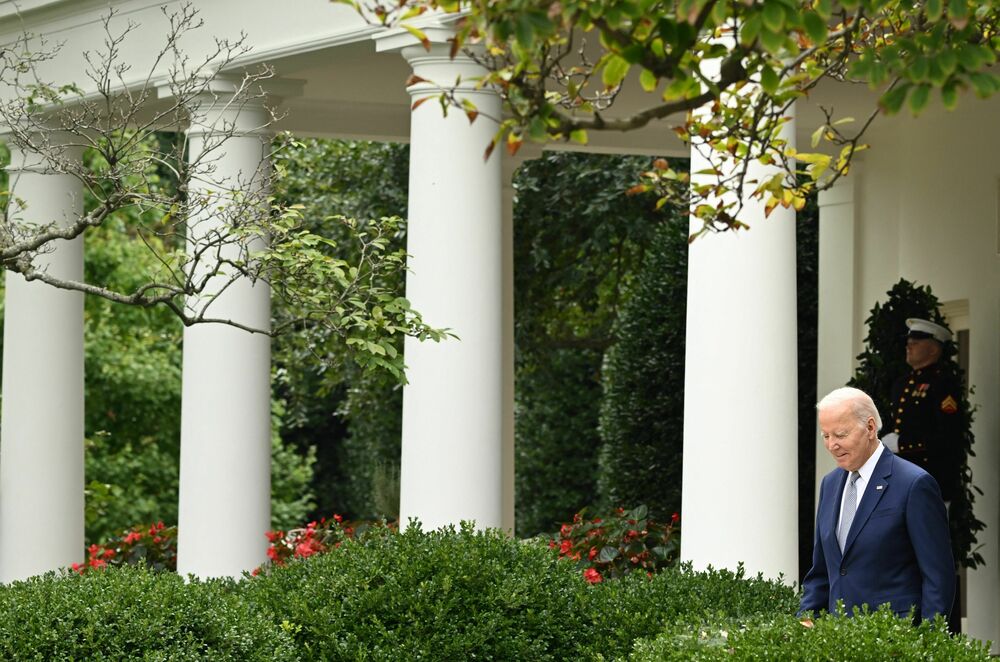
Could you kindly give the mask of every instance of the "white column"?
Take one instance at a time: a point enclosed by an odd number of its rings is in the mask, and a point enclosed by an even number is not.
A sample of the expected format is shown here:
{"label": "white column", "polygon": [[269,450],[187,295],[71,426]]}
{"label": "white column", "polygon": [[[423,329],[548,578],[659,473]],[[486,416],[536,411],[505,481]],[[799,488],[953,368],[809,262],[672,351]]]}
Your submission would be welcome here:
{"label": "white column", "polygon": [[483,73],[473,61],[459,54],[453,61],[449,56],[448,29],[432,28],[425,31],[434,43],[429,52],[406,35],[392,35],[379,41],[379,51],[400,49],[416,75],[426,81],[408,88],[414,101],[436,94],[462,77],[458,94],[471,100],[482,113],[472,124],[463,112],[452,108],[445,118],[436,100],[430,100],[411,111],[408,248],[407,297],[429,324],[448,328],[460,338],[436,343],[405,339],[405,354],[409,382],[404,388],[403,402],[400,521],[418,518],[426,530],[470,519],[480,528],[504,526],[503,418],[504,414],[503,235],[500,154],[484,161],[484,152],[495,131],[501,105],[495,92],[475,89],[471,78]]}
{"label": "white column", "polygon": [[[5,285],[2,403],[2,434],[0,440],[0,583],[22,579],[84,560],[84,399],[83,294],[60,290],[37,281],[28,283],[22,276],[7,271]],[[38,154],[24,153],[12,146],[10,174],[11,202],[8,212],[13,223],[66,226],[83,212],[82,191],[79,180],[67,174],[47,174]],[[52,243],[52,251],[38,256],[34,263],[56,277],[83,281],[83,242],[80,238]],[[80,159],[80,149],[67,148],[66,158]]]}
{"label": "white column", "polygon": [[[830,189],[819,194],[819,224],[818,289],[821,294],[818,299],[817,368],[817,397],[821,398],[834,389],[846,385],[853,375],[858,344],[857,334],[862,325],[856,322],[855,249],[855,182],[858,164],[854,164],[851,177],[843,177]],[[817,429],[816,461],[816,490],[817,504],[820,481],[836,465],[823,444]]]}
{"label": "white column", "polygon": [[[200,577],[237,576],[265,562],[270,514],[270,337],[222,324],[196,324],[184,330],[178,547],[178,573]],[[206,98],[188,133],[191,161],[210,149],[211,172],[205,172],[191,187],[192,200],[202,199],[210,203],[188,221],[189,254],[216,232],[226,232],[226,216],[214,210],[231,205],[247,191],[258,192],[266,187],[267,136],[262,130],[270,118],[262,106],[227,107],[226,90],[220,90],[218,100]],[[270,292],[266,283],[241,280],[229,286],[208,308],[208,317],[230,319],[256,329],[270,329]],[[224,249],[224,254],[235,254],[240,248],[233,243]],[[208,287],[208,294],[218,291],[222,277]],[[229,131],[234,134],[219,145],[220,135]],[[211,260],[198,268],[209,268]]]}
{"label": "white column", "polygon": [[[742,561],[751,574],[759,571],[772,578],[782,573],[790,582],[797,578],[797,385],[795,212],[778,207],[766,220],[762,202],[748,199],[739,220],[749,225],[749,230],[709,235],[695,240],[690,247],[686,348],[681,557],[701,569],[708,565],[733,568]],[[695,149],[690,164],[692,174],[708,166]],[[784,126],[783,137],[794,146],[794,124]],[[751,168],[750,179],[772,172],[759,166]],[[700,221],[692,218],[692,229],[700,228]]]}

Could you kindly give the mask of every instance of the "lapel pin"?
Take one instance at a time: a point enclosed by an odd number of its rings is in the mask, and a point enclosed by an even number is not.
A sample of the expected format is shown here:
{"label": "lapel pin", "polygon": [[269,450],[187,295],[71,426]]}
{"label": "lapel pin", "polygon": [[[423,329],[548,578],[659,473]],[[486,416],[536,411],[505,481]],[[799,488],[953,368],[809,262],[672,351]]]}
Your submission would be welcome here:
{"label": "lapel pin", "polygon": [[878,491],[882,490],[884,486],[882,485],[877,485],[876,488],[877,492]]}

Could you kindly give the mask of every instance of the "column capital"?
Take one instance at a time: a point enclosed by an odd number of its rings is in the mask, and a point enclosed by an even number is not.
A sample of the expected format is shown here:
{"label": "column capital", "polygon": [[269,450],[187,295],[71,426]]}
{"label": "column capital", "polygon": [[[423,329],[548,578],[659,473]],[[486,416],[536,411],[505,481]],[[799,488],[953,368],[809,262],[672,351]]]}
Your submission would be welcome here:
{"label": "column capital", "polygon": [[[84,147],[80,141],[80,137],[67,132],[59,131],[32,134],[25,139],[11,139],[10,131],[0,136],[6,140],[10,156],[10,163],[4,168],[8,173],[29,172],[43,174],[64,174],[71,168],[70,164],[80,164]],[[29,139],[33,143],[25,143]]]}
{"label": "column capital", "polygon": [[[190,98],[188,110],[191,114],[186,132],[189,136],[229,130],[235,130],[241,135],[270,134],[269,125],[273,123],[270,110],[285,99],[302,95],[305,80],[282,78],[270,78],[248,81],[239,73],[225,73],[206,78],[200,83],[201,89]],[[157,96],[162,99],[176,98],[176,90],[164,81],[157,86]]]}

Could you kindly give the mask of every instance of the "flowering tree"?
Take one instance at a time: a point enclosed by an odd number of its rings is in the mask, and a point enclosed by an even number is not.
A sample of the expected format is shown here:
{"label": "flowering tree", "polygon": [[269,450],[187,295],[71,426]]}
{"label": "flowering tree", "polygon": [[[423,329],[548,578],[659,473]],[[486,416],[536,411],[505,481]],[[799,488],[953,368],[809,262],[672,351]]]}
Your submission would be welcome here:
{"label": "flowering tree", "polygon": [[[461,2],[457,0],[333,0],[353,5],[364,15],[386,24],[401,23],[430,47],[418,17],[431,11],[438,20],[452,20],[457,31],[450,48],[453,54],[463,50],[487,69],[479,84],[496,89],[502,97],[504,113],[487,155],[500,143],[513,154],[525,140],[586,142],[590,131],[631,131],[661,121],[701,154],[708,164],[691,187],[686,174],[659,160],[636,188],[660,190],[662,204],[671,199],[689,203],[708,231],[742,227],[736,218],[746,192],[764,200],[768,211],[779,205],[802,208],[809,193],[828,187],[845,174],[867,128],[879,113],[893,114],[905,106],[919,114],[936,92],[945,106],[953,109],[963,88],[987,98],[1000,87],[990,67],[996,60],[998,17],[996,0],[925,0],[747,0],[738,3],[715,0],[517,0]],[[851,119],[826,110],[826,122],[812,135],[813,152],[798,151],[781,136],[791,106],[827,79],[867,85],[880,94],[867,117]],[[622,115],[615,106],[625,85],[638,85],[646,94],[644,108]],[[441,102],[461,109],[474,122],[480,113],[467,99],[445,92]],[[753,163],[778,166],[766,175],[751,175]]]}

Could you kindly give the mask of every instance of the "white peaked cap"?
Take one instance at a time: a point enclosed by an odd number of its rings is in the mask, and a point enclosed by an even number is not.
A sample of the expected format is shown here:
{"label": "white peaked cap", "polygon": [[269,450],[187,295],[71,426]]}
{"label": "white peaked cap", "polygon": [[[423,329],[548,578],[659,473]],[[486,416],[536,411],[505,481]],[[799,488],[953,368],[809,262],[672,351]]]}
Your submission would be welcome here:
{"label": "white peaked cap", "polygon": [[942,343],[950,341],[953,338],[951,332],[943,326],[927,320],[916,318],[910,318],[906,320],[906,324],[910,332],[916,332],[925,333]]}

